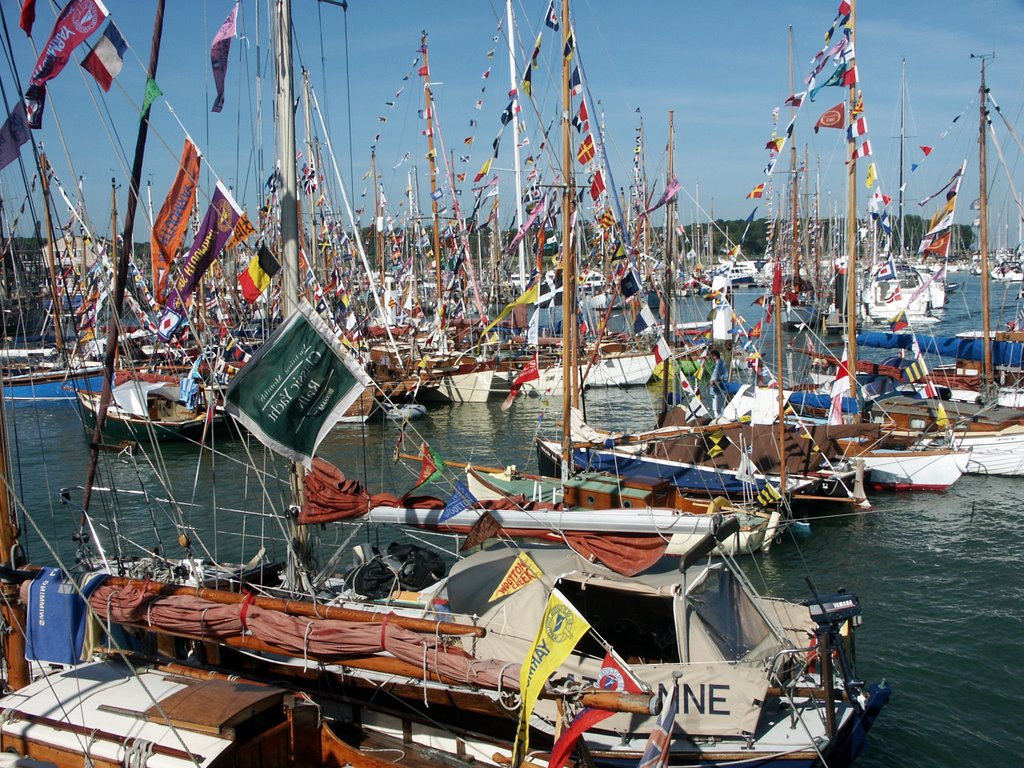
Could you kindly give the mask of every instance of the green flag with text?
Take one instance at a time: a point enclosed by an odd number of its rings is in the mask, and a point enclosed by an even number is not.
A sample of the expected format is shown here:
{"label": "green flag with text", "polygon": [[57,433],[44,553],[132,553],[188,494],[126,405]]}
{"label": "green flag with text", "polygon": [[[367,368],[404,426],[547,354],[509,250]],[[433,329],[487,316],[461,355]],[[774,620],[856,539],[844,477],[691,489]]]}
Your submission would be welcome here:
{"label": "green flag with text", "polygon": [[368,376],[335,339],[328,325],[317,315],[305,300],[234,377],[225,393],[225,409],[270,448],[294,461],[300,461],[308,467],[318,445],[326,434],[372,382]]}

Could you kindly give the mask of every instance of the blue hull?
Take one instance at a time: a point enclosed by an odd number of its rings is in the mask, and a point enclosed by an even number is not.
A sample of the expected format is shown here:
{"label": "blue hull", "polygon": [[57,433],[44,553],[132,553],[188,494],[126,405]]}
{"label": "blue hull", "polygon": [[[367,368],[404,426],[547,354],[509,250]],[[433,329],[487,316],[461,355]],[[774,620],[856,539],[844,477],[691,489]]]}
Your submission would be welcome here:
{"label": "blue hull", "polygon": [[9,401],[49,401],[72,400],[76,397],[76,390],[98,391],[102,388],[103,375],[94,373],[66,376],[48,371],[44,374],[31,374],[17,377],[12,381],[6,382],[4,386],[4,397]]}

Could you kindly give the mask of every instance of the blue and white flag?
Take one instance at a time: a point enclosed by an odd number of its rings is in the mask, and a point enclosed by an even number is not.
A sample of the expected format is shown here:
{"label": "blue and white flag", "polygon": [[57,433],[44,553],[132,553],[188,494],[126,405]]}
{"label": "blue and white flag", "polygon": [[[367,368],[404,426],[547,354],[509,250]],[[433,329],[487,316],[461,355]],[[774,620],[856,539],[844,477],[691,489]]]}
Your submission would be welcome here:
{"label": "blue and white flag", "polygon": [[876,274],[876,281],[887,281],[896,279],[896,269],[891,256],[886,259],[886,260],[879,268]]}
{"label": "blue and white flag", "polygon": [[634,332],[639,334],[653,328],[658,323],[652,311],[646,302],[641,305],[641,309],[634,322]]}
{"label": "blue and white flag", "polygon": [[440,515],[439,522],[442,523],[454,516],[478,503],[478,501],[470,491],[464,482],[460,480],[455,485],[452,496],[448,502]]}

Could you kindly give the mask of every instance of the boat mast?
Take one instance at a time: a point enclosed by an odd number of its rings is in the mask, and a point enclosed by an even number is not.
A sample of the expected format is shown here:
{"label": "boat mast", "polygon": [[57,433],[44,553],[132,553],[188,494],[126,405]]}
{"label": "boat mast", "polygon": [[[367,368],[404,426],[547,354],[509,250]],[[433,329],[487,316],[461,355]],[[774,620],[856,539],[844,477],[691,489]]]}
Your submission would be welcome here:
{"label": "boat mast", "polygon": [[[514,48],[515,39],[512,0],[506,0],[507,33],[509,62],[510,84],[510,91],[514,94],[512,98],[512,111],[515,195],[516,203],[516,229],[520,228],[524,221],[522,182],[520,163],[520,148],[517,70],[517,66]],[[519,285],[521,291],[526,291],[525,250],[526,246],[525,237],[519,239],[518,248]],[[499,229],[496,218],[495,230]]]}
{"label": "boat mast", "polygon": [[[676,203],[674,198],[667,203],[665,212],[666,262],[664,282],[665,300],[665,311],[664,322],[665,334],[670,350],[673,349],[674,337],[672,329],[672,313],[675,245],[673,223]],[[662,408],[658,424],[663,424],[668,411],[668,397],[672,368],[671,357],[664,361],[664,369],[662,373]],[[667,184],[671,182],[675,175],[674,170],[674,111],[669,109],[669,135],[667,157]]]}
{"label": "boat mast", "polygon": [[981,75],[979,93],[979,172],[980,182],[979,205],[979,233],[980,263],[982,275],[983,367],[983,378],[981,391],[983,403],[993,400],[993,373],[991,349],[991,332],[989,310],[990,304],[988,250],[987,195],[987,92],[985,74],[986,60],[993,55],[978,55],[972,54],[972,58],[981,58]]}
{"label": "boat mast", "polygon": [[63,353],[64,347],[61,320],[61,305],[56,267],[56,248],[55,235],[50,206],[49,183],[49,165],[45,152],[41,152],[39,158],[41,191],[43,196],[44,206],[44,215],[48,241],[47,266],[49,278],[51,305],[51,314],[54,325],[55,341],[55,347],[58,353]]}
{"label": "boat mast", "polygon": [[[292,25],[290,0],[277,0],[276,57],[276,81],[279,167],[281,178],[280,222],[282,243],[282,312],[284,317],[290,316],[299,307],[299,231],[296,162],[296,150],[291,36]],[[289,559],[289,570],[299,563],[308,563],[309,547],[307,528],[294,522],[295,518],[289,515],[294,557]],[[303,498],[303,466],[293,461],[290,472],[292,499],[297,506],[301,506]],[[294,587],[297,581],[290,578],[290,584]]]}
{"label": "boat mast", "polygon": [[[775,356],[776,360],[778,409],[777,418],[779,461],[779,488],[781,493],[786,494],[786,451],[784,367],[782,321],[782,263],[783,255],[781,249],[776,257],[776,265],[773,277],[774,327]],[[792,233],[793,271],[791,285],[796,286],[799,280],[799,258],[798,229],[798,192],[796,142],[793,136],[789,136],[790,146],[792,178]],[[789,62],[790,92],[794,89],[793,42],[793,28],[789,26]],[[791,124],[795,116],[796,107],[791,105]]]}
{"label": "boat mast", "polygon": [[[148,111],[140,118],[128,192],[121,247],[114,279],[114,290],[104,358],[104,378],[91,441],[88,468],[82,503],[82,516],[88,512],[103,433],[103,429],[112,394],[112,379],[119,343],[120,319],[123,311],[124,299],[133,247],[134,223],[150,116]],[[161,44],[165,0],[158,0],[154,23],[146,82],[155,81]]]}
{"label": "boat mast", "polygon": [[[427,34],[424,30],[421,35],[421,49],[423,60],[423,69],[426,73],[424,88],[425,111],[428,148],[427,158],[429,165],[434,259],[435,263],[436,305],[435,315],[439,331],[444,325],[444,313],[439,221],[439,211],[437,195],[438,185],[437,181],[436,152],[433,134],[433,119],[432,114],[433,104],[428,61]],[[444,339],[439,333],[438,339]]]}
{"label": "boat mast", "polygon": [[901,259],[905,254],[905,223],[904,200],[904,166],[905,122],[906,76],[906,62],[905,57],[901,61],[901,80],[899,154],[899,178],[898,201],[900,232],[900,253]]}
{"label": "boat mast", "polygon": [[[12,690],[20,690],[31,682],[30,668],[26,657],[26,609],[20,598],[20,588],[14,579],[0,581],[0,596],[3,600],[0,611],[6,635],[3,642],[6,673],[6,686]],[[21,548],[18,542],[18,525],[14,516],[13,493],[11,480],[13,476],[10,459],[7,430],[6,397],[0,397],[0,468],[2,487],[0,491],[0,563],[13,570],[23,565]]]}
{"label": "boat mast", "polygon": [[[792,209],[793,269],[791,281],[791,290],[796,291],[800,284],[800,250],[798,246],[799,238],[798,205],[798,167],[796,143],[792,135],[788,137],[790,145],[791,167],[793,175],[792,186]],[[793,39],[793,27],[789,25],[789,59],[790,93],[794,92]],[[795,117],[796,106],[791,106],[790,114],[791,124]],[[781,377],[782,364],[780,359],[778,365]]]}
{"label": "boat mast", "polygon": [[[858,299],[857,261],[856,184],[856,141],[848,130],[847,145],[848,169],[848,201],[846,226],[847,250],[847,279],[846,284],[847,304],[848,368],[852,398],[860,402],[856,373],[857,365],[857,349],[856,334]],[[850,42],[851,50],[855,50],[856,11],[856,0],[851,0],[850,23]],[[856,105],[856,83],[850,83],[848,99],[848,123],[852,123],[854,109]],[[846,65],[852,67],[856,65],[855,58]],[[854,419],[860,420],[859,408]]]}
{"label": "boat mast", "polygon": [[[563,404],[563,429],[561,474],[563,482],[568,479],[573,465],[572,450],[571,416],[574,408],[578,408],[579,396],[577,384],[576,339],[577,324],[576,315],[576,286],[575,261],[571,246],[572,220],[572,210],[574,194],[570,125],[571,103],[569,57],[562,55],[562,105],[563,180],[562,219],[562,265],[563,307],[562,330]],[[562,39],[564,52],[572,43],[570,24],[569,0],[563,0],[562,13]]]}

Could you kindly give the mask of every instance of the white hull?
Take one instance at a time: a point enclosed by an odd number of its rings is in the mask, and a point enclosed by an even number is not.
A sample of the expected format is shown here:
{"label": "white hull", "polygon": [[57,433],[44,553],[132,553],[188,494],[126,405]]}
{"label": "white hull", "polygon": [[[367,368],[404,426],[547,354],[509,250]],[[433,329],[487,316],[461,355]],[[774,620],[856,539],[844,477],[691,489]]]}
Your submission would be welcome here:
{"label": "white hull", "polygon": [[465,403],[486,403],[490,395],[495,371],[492,367],[485,370],[475,370],[465,373],[446,375],[441,378],[438,388],[425,388],[420,391],[420,398],[426,401],[444,402],[460,404]]}
{"label": "white hull", "polygon": [[860,456],[870,474],[868,482],[872,487],[902,490],[945,490],[958,480],[967,469],[971,455],[970,451],[931,450],[927,451],[878,451]]}
{"label": "white hull", "polygon": [[970,449],[971,453],[967,469],[968,474],[1011,476],[1024,476],[1024,428],[1012,427],[1000,432],[989,432],[967,433],[957,435],[954,441],[955,448]]}
{"label": "white hull", "polygon": [[[655,365],[654,354],[642,355],[612,356],[600,359],[591,367],[588,374],[586,363],[579,367],[581,377],[586,374],[584,388],[597,388],[643,386],[652,378]],[[522,387],[523,392],[539,394],[546,393],[560,393],[563,389],[563,369],[560,364],[541,370],[540,379],[525,383]]]}

